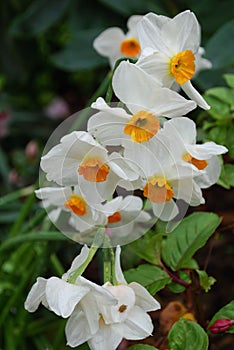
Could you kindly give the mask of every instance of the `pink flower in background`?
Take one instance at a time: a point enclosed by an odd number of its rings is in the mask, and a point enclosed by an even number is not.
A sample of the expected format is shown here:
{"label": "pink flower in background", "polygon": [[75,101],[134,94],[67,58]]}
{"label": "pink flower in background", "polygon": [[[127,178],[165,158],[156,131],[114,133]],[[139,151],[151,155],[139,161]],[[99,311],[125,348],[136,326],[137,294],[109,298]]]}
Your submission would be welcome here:
{"label": "pink flower in background", "polygon": [[0,138],[4,138],[8,134],[8,130],[9,122],[11,118],[11,114],[8,112],[3,110],[1,111],[0,112]]}
{"label": "pink flower in background", "polygon": [[45,108],[45,114],[51,119],[63,119],[67,117],[70,113],[69,106],[65,100],[61,97],[55,97]]}

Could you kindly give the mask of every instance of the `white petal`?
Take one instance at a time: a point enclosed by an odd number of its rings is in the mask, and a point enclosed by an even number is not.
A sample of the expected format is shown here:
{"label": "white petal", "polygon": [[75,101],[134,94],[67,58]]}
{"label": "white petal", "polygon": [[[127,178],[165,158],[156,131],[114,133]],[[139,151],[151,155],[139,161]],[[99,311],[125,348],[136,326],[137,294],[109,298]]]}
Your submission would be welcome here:
{"label": "white petal", "polygon": [[136,29],[136,27],[139,22],[143,17],[144,16],[138,15],[133,15],[131,16],[130,16],[127,22],[127,27],[129,30],[130,31],[135,31]]}
{"label": "white petal", "polygon": [[72,191],[70,187],[45,187],[34,191],[37,197],[38,198],[44,201],[44,206],[54,205],[55,206],[59,206],[64,208],[64,205],[65,201],[69,199],[72,193]]}
{"label": "white petal", "polygon": [[44,301],[44,304],[47,304],[45,296],[45,289],[47,281],[47,280],[41,277],[38,277],[36,282],[32,287],[30,291],[24,304],[25,309],[30,312],[32,312],[36,311],[39,306],[40,303]]}
{"label": "white petal", "polygon": [[160,16],[153,13],[150,13],[143,17],[143,19],[139,22],[138,27],[138,33],[142,49],[147,48],[145,47],[150,47],[158,51],[162,51],[166,54],[170,54],[170,52],[166,46],[161,35],[161,29],[164,24],[170,19],[164,16]]}
{"label": "white petal", "polygon": [[207,188],[211,186],[217,182],[219,178],[221,171],[221,167],[219,158],[216,156],[212,156],[208,161],[208,165],[205,169],[204,168],[205,172],[199,176],[195,178],[195,182],[202,188]]}
{"label": "white petal", "polygon": [[179,14],[169,21],[164,24],[162,28],[161,33],[162,38],[168,47],[173,52],[178,52],[186,50],[190,50],[196,53],[198,50],[200,43],[200,27],[196,18],[194,14],[187,10]]}
{"label": "white petal", "polygon": [[84,343],[89,340],[92,336],[91,332],[88,325],[87,320],[84,313],[83,312],[80,308],[76,308],[76,309],[70,317],[67,322],[65,330],[67,341],[67,345],[74,347],[78,346]]}
{"label": "white petal", "polygon": [[85,245],[84,245],[81,250],[80,254],[74,259],[69,270],[67,272],[63,274],[62,278],[63,280],[67,280],[74,271],[78,269],[87,259],[89,254],[90,249]]}
{"label": "white petal", "polygon": [[[136,64],[136,65],[144,71],[153,78],[161,85],[169,88],[173,85],[174,81],[174,77],[170,74],[168,74],[169,66],[168,57],[162,53],[157,51],[151,52],[147,50],[144,50],[143,54],[139,59]],[[147,55],[147,51],[150,52]]]}
{"label": "white petal", "polygon": [[[125,61],[120,63],[113,76],[113,88],[118,98],[125,103],[132,113],[135,113],[141,110],[149,110],[157,116],[165,116],[170,118],[183,115],[194,109],[196,105],[193,101],[189,101],[185,99],[177,93],[167,88],[162,88],[155,80],[136,65],[130,63]],[[171,104],[167,104],[169,100]]]}
{"label": "white petal", "polygon": [[118,153],[117,152],[113,152],[110,156],[109,158],[109,162],[108,164],[113,172],[118,176],[124,180],[134,181],[138,179],[138,175],[135,172],[131,167],[131,163],[130,165],[128,160],[127,160]]}
{"label": "white petal", "polygon": [[132,288],[135,294],[136,298],[136,304],[146,312],[157,310],[161,308],[160,304],[156,300],[156,299],[152,297],[148,291],[141,285],[139,283],[133,282],[128,285],[128,286]]}
{"label": "white petal", "polygon": [[89,292],[89,288],[68,283],[63,280],[56,277],[52,277],[47,281],[46,288],[46,296],[50,309],[58,315],[64,318],[70,316],[78,302]]}
{"label": "white petal", "polygon": [[178,138],[182,139],[184,144],[195,144],[196,142],[196,125],[191,119],[184,117],[180,117],[178,118],[174,118],[171,120],[165,122],[163,126],[163,129],[168,133],[170,138],[172,138],[177,142]]}
{"label": "white petal", "polygon": [[178,208],[176,204],[172,198],[170,201],[162,203],[153,203],[152,201],[152,208],[155,216],[163,221],[169,221],[173,219],[179,212]]}
{"label": "white petal", "polygon": [[188,81],[182,85],[181,86],[182,90],[186,93],[187,96],[197,103],[197,105],[204,109],[205,110],[209,110],[210,108],[210,107],[199,93],[192,85],[190,81]]}
{"label": "white petal", "polygon": [[119,52],[120,54],[120,46],[121,42],[125,39],[125,36],[123,32],[120,28],[116,27],[112,27],[105,30],[94,40],[93,45],[96,50],[99,54],[104,56],[107,57],[112,56]]}
{"label": "white petal", "polygon": [[100,321],[99,330],[88,342],[88,344],[91,350],[116,350],[122,339],[124,335],[123,334],[119,334],[115,329],[115,325],[105,325],[104,322]]}
{"label": "white petal", "polygon": [[126,284],[127,284],[126,280],[125,279],[121,268],[120,259],[121,249],[119,245],[116,247],[115,258],[115,275],[116,279],[119,283]]}
{"label": "white petal", "polygon": [[150,316],[138,306],[134,306],[131,310],[128,316],[128,319],[126,319],[123,326],[124,332],[124,337],[129,340],[134,340],[143,339],[147,337],[152,334],[153,329],[153,325]]}
{"label": "white petal", "polygon": [[199,145],[201,144],[195,145],[187,145],[187,147],[186,147],[188,151],[194,158],[202,160],[206,160],[210,158],[212,157],[210,156],[222,154],[228,152],[228,149],[224,146],[219,145],[213,142],[206,142],[206,143]]}

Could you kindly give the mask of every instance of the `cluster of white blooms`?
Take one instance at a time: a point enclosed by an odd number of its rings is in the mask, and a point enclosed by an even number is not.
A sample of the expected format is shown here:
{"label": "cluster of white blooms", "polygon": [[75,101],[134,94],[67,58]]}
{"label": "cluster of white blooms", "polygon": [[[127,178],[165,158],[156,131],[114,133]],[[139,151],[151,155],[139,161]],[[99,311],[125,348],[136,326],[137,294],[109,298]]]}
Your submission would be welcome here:
{"label": "cluster of white blooms", "polygon": [[[90,249],[84,246],[81,255],[74,260],[71,268],[61,279],[54,277],[47,279],[39,278],[29,294],[25,306],[28,311],[35,311],[40,303],[63,317],[69,317],[66,328],[67,344],[73,347],[88,341],[90,348],[96,350],[115,350],[123,337],[130,339],[143,339],[152,333],[152,323],[146,312],[159,308],[159,304],[153,299],[143,287],[136,283],[127,284],[121,271],[119,261],[120,249],[118,245],[125,244],[141,236],[152,224],[153,218],[169,222],[179,214],[177,200],[181,200],[188,205],[195,206],[205,203],[201,190],[210,186],[218,180],[220,173],[219,155],[228,151],[225,147],[211,142],[196,145],[196,124],[185,115],[199,106],[204,109],[210,108],[190,82],[197,70],[209,66],[209,62],[201,57],[200,36],[200,27],[194,14],[186,10],[172,19],[151,13],[144,16],[134,16],[129,19],[128,25],[129,31],[126,36],[119,28],[111,28],[102,33],[93,44],[99,53],[109,57],[112,69],[117,59],[124,56],[137,58],[136,64],[123,59],[113,72],[112,88],[120,103],[116,106],[109,105],[101,96],[92,104],[93,114],[88,120],[87,131],[74,131],[62,137],[59,143],[49,150],[41,159],[41,167],[45,174],[47,180],[53,183],[50,187],[43,187],[36,191],[36,196],[42,200],[52,221],[70,228],[73,240],[91,245],[99,228],[103,227],[109,246],[117,246],[115,271],[117,284],[106,283],[102,286],[98,286],[79,275],[74,280],[73,275],[86,260]],[[180,87],[190,100],[179,94]]]}
{"label": "cluster of white blooms", "polygon": [[67,344],[72,347],[79,346],[87,341],[91,350],[115,350],[118,346],[123,338],[131,340],[143,339],[152,334],[153,326],[151,319],[147,312],[159,309],[160,305],[147,291],[144,287],[135,282],[127,284],[122,272],[120,264],[120,247],[116,246],[115,269],[116,285],[113,285],[108,281],[102,286],[96,284],[79,275],[73,280],[74,274],[88,258],[90,250],[85,244],[80,253],[74,260],[69,270],[61,278],[53,277],[46,279],[39,277],[29,293],[25,303],[25,308],[30,312],[35,312],[41,303],[47,308],[63,318],[68,318],[65,331],[66,331]]}
{"label": "cluster of white blooms", "polygon": [[[172,19],[151,13],[144,16],[132,16],[128,23],[129,31],[125,36],[119,28],[111,28],[103,32],[94,42],[94,46],[100,53],[108,56],[113,67],[115,60],[124,55],[138,57],[136,64],[124,59],[113,72],[112,88],[121,105],[112,107],[100,96],[91,106],[95,112],[88,120],[87,131],[74,131],[64,136],[41,160],[41,167],[48,181],[52,181],[61,187],[47,187],[39,189],[36,193],[39,198],[43,200],[45,207],[54,209],[48,214],[52,221],[59,222],[61,215],[65,213],[65,222],[72,228],[70,236],[77,241],[91,245],[97,226],[105,226],[107,234],[111,237],[113,245],[124,244],[139,237],[148,229],[147,223],[151,222],[149,213],[143,211],[143,200],[147,199],[151,207],[151,214],[154,218],[169,221],[176,217],[179,212],[176,200],[183,200],[187,206],[196,206],[205,202],[200,189],[208,187],[216,182],[220,174],[220,165],[217,155],[225,153],[227,149],[212,142],[196,145],[196,124],[185,116],[198,105],[207,110],[209,106],[190,82],[196,71],[196,66],[200,59],[200,66],[208,66],[207,61],[199,56],[200,49],[200,27],[194,14],[189,11],[184,11]],[[186,99],[175,90],[175,85],[179,86],[191,100]],[[141,198],[134,195],[134,191],[141,192]],[[117,196],[119,192],[127,194],[125,198],[121,195]]]}

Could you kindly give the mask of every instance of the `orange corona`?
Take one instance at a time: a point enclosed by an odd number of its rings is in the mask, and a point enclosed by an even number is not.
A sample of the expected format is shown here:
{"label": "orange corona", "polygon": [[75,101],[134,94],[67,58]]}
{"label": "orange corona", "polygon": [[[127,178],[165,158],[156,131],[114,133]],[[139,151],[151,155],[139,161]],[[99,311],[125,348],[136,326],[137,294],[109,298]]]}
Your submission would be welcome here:
{"label": "orange corona", "polygon": [[64,207],[68,209],[75,214],[79,216],[82,216],[86,214],[86,204],[84,200],[80,196],[72,195],[69,200],[68,200],[64,203]]}
{"label": "orange corona", "polygon": [[132,117],[124,129],[124,133],[130,136],[132,140],[132,141],[141,143],[142,142],[146,142],[156,134],[160,128],[160,123],[155,115],[149,112],[142,110],[133,115]]}
{"label": "orange corona", "polygon": [[129,38],[124,40],[123,40],[120,47],[120,50],[123,55],[130,57],[136,57],[140,54],[141,48],[140,50],[140,45],[137,39],[133,38]]}
{"label": "orange corona", "polygon": [[209,163],[205,160],[200,160],[193,157],[188,153],[185,153],[182,158],[185,161],[192,164],[196,167],[198,168],[196,169],[202,170],[206,168],[208,164]]}
{"label": "orange corona", "polygon": [[153,202],[156,203],[161,203],[165,202],[170,201],[171,198],[173,198],[174,194],[173,190],[165,178],[154,176],[149,180],[144,188],[143,195],[148,198]]}
{"label": "orange corona", "polygon": [[117,211],[115,212],[111,215],[108,217],[108,223],[110,224],[115,223],[121,221],[121,214]]}
{"label": "orange corona", "polygon": [[78,173],[83,176],[85,180],[92,182],[102,182],[106,181],[107,176],[110,170],[109,166],[98,159],[87,159],[81,164],[80,165],[78,169]]}
{"label": "orange corona", "polygon": [[192,51],[190,50],[186,50],[176,54],[171,60],[170,63],[170,72],[174,77],[177,83],[182,85],[192,78],[195,72],[195,65],[194,60],[195,62],[195,57]]}

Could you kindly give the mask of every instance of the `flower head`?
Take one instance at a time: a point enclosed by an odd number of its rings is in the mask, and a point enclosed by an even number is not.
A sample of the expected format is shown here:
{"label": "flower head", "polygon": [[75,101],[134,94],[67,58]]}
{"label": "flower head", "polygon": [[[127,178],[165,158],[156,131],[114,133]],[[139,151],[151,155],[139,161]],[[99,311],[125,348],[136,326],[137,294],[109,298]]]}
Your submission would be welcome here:
{"label": "flower head", "polygon": [[138,38],[136,27],[142,16],[136,15],[132,15],[128,20],[127,24],[128,30],[126,34],[120,28],[116,27],[112,27],[105,30],[95,39],[93,45],[97,52],[101,55],[108,58],[112,69],[114,68],[115,63],[119,58],[124,57],[137,58],[141,52],[141,48],[139,43]]}
{"label": "flower head", "polygon": [[187,95],[198,104],[201,108],[206,109],[210,108],[199,93],[192,85],[190,81],[194,76],[196,69],[196,56],[199,51],[200,43],[200,26],[194,14],[189,11],[184,11],[171,19],[164,16],[159,16],[153,13],[146,14],[138,25],[138,31],[140,42],[143,52],[137,64],[149,74],[162,82],[163,86],[172,87],[174,82],[178,83]]}

